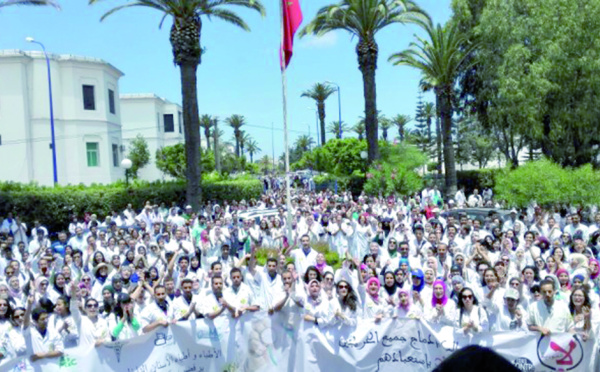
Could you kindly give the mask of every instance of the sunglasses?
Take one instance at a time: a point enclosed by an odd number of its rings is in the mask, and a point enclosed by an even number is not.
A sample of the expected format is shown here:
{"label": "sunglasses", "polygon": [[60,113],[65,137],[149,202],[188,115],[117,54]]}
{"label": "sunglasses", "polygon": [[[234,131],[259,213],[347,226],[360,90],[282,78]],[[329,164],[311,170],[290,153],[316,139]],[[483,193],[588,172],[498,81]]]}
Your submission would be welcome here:
{"label": "sunglasses", "polygon": [[82,279],[82,281],[87,282],[91,281],[92,280],[88,278],[86,279]]}
{"label": "sunglasses", "polygon": [[338,289],[346,289],[349,287],[346,285],[342,285],[338,286]]}
{"label": "sunglasses", "polygon": [[462,298],[465,299],[473,299],[473,295],[463,295]]}
{"label": "sunglasses", "polygon": [[98,304],[89,304],[85,306],[87,307],[85,308],[98,308]]}

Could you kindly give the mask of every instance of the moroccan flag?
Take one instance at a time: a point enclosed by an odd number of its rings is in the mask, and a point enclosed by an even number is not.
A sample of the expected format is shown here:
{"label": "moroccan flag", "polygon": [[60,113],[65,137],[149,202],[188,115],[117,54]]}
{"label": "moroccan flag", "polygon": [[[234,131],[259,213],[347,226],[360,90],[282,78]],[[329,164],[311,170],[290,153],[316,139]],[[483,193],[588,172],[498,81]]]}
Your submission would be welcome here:
{"label": "moroccan flag", "polygon": [[282,16],[283,27],[282,44],[280,53],[282,70],[287,67],[291,59],[293,51],[293,41],[294,35],[302,21],[303,16],[300,7],[299,0],[281,0],[283,9]]}

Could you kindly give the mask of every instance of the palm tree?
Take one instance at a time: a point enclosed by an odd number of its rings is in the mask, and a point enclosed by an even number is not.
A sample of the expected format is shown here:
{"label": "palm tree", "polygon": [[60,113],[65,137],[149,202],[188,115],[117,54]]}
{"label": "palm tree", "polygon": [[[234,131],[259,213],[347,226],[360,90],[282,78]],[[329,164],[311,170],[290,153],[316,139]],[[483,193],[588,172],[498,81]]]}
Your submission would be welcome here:
{"label": "palm tree", "polygon": [[407,65],[420,70],[426,83],[433,88],[436,96],[436,104],[441,122],[443,142],[446,191],[447,195],[455,195],[457,183],[452,134],[452,122],[455,80],[462,69],[468,68],[466,61],[468,56],[475,48],[474,44],[468,45],[467,39],[454,24],[448,23],[444,28],[440,25],[434,26],[429,23],[421,22],[421,26],[427,31],[428,40],[417,37],[418,42],[412,42],[407,50],[392,55],[389,59],[396,65]]}
{"label": "palm tree", "polygon": [[398,128],[399,137],[400,141],[404,141],[405,139],[405,129],[407,125],[412,119],[407,115],[401,114],[397,115],[391,119],[392,124]]}
{"label": "palm tree", "polygon": [[310,151],[310,147],[314,144],[314,139],[311,137],[307,135],[302,135],[296,139],[295,146],[296,148],[300,149],[304,152]]}
{"label": "palm tree", "polygon": [[60,10],[60,6],[55,1],[51,0],[0,0],[0,8],[14,5],[16,6],[20,5],[41,6],[51,6],[55,8]]}
{"label": "palm tree", "polygon": [[214,120],[217,120],[217,118],[212,118],[211,115],[210,115],[205,114],[201,116],[200,121],[200,125],[204,130],[205,137],[206,139],[207,145],[206,149],[210,151],[211,145],[210,147],[211,129],[214,125]]}
{"label": "palm tree", "polygon": [[431,126],[432,120],[435,120],[436,140],[436,148],[437,160],[438,164],[437,166],[438,174],[441,174],[442,154],[442,141],[441,130],[437,116],[436,108],[434,104],[429,102],[424,105],[423,110],[423,115],[427,123],[427,129],[428,143],[431,143]]}
{"label": "palm tree", "polygon": [[250,156],[250,162],[253,163],[253,155],[262,150],[258,147],[258,143],[253,139],[250,139],[246,144],[246,150],[249,154]]}
{"label": "palm tree", "polygon": [[235,114],[230,117],[226,119],[227,124],[232,127],[234,131],[235,147],[235,153],[238,158],[240,157],[240,143],[242,140],[242,134],[241,127],[246,124],[243,116]]}
{"label": "palm tree", "polygon": [[362,141],[364,139],[365,127],[364,120],[362,119],[351,129],[358,135],[358,139]]}
{"label": "palm tree", "polygon": [[258,162],[260,168],[263,173],[266,173],[271,170],[274,170],[274,164],[273,159],[271,159],[268,155],[264,155]]}
{"label": "palm tree", "polygon": [[328,132],[333,133],[336,139],[340,139],[343,137],[341,137],[343,132],[347,132],[349,129],[347,125],[342,121],[341,126],[339,121],[333,121],[329,124],[328,128]]}
{"label": "palm tree", "polygon": [[382,131],[382,137],[384,141],[387,141],[388,135],[388,131],[391,127],[392,125],[391,121],[383,116],[379,116],[378,120],[380,124],[380,127]]}
{"label": "palm tree", "polygon": [[338,30],[345,30],[357,38],[356,52],[358,57],[359,68],[362,74],[364,91],[365,107],[365,123],[368,146],[368,158],[369,162],[379,159],[375,72],[377,66],[378,48],[375,38],[377,32],[394,23],[406,24],[418,21],[429,22],[429,16],[411,0],[342,0],[337,4],[329,5],[320,9],[314,19],[298,33],[301,37],[310,34],[321,36],[331,31]]}
{"label": "palm tree", "polygon": [[[132,7],[139,7],[150,8],[163,13],[159,28],[167,17],[173,17],[173,22],[170,32],[170,41],[175,64],[180,67],[180,75],[182,94],[182,100],[186,157],[187,201],[195,210],[199,209],[201,196],[200,141],[200,130],[197,91],[197,69],[201,61],[202,50],[200,40],[203,16],[210,19],[220,19],[249,31],[249,27],[241,17],[228,8],[235,6],[252,9],[264,16],[264,6],[257,0],[134,0],[111,9],[102,16],[102,20],[120,10]],[[89,0],[90,4],[98,3],[102,0]]]}
{"label": "palm tree", "polygon": [[301,97],[307,97],[315,100],[317,107],[319,117],[320,125],[320,129],[321,143],[324,144],[326,143],[325,127],[325,100],[332,94],[337,90],[328,84],[319,83],[315,83],[311,89],[304,91],[301,95]]}
{"label": "palm tree", "polygon": [[244,148],[245,148],[247,143],[252,140],[252,139],[248,133],[244,131],[241,131],[240,146],[240,156],[243,157],[244,155]]}

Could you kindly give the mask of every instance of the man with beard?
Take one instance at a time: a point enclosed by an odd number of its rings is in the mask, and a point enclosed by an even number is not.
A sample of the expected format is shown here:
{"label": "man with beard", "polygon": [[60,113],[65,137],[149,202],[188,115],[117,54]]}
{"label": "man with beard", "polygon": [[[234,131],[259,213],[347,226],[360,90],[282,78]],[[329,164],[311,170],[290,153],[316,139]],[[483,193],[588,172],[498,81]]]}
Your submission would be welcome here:
{"label": "man with beard", "polygon": [[166,327],[173,322],[174,316],[173,308],[166,299],[167,295],[166,288],[162,285],[158,285],[154,290],[154,301],[143,310],[141,316],[142,330],[144,333],[148,333],[160,326]]}
{"label": "man with beard", "polygon": [[198,310],[196,305],[198,301],[196,297],[193,293],[193,280],[188,278],[182,280],[181,285],[182,295],[174,299],[173,303],[173,307],[176,320],[187,320],[192,319],[201,318],[202,316]]}

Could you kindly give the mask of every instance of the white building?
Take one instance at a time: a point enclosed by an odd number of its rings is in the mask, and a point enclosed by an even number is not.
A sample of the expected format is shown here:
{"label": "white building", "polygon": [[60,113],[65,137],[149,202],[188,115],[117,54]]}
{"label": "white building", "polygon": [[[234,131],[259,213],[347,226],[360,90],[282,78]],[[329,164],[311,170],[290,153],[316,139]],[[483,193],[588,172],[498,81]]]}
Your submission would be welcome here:
{"label": "white building", "polygon": [[[93,58],[50,54],[57,164],[57,176],[59,184],[74,184],[109,183],[124,177],[124,171],[119,167],[122,156],[122,139],[119,100],[119,80],[123,73],[105,61]],[[47,67],[44,54],[40,52],[26,52],[18,50],[0,51],[0,157],[2,161],[0,180],[22,182],[35,181],[43,185],[53,185],[53,172]]]}
{"label": "white building", "polygon": [[138,178],[149,181],[168,178],[156,168],[155,162],[156,150],[162,147],[184,142],[182,110],[181,106],[153,94],[124,94],[120,96],[122,131],[123,140],[126,145],[126,154],[129,150],[129,143],[140,133],[147,142],[150,154],[150,162],[138,171]]}

